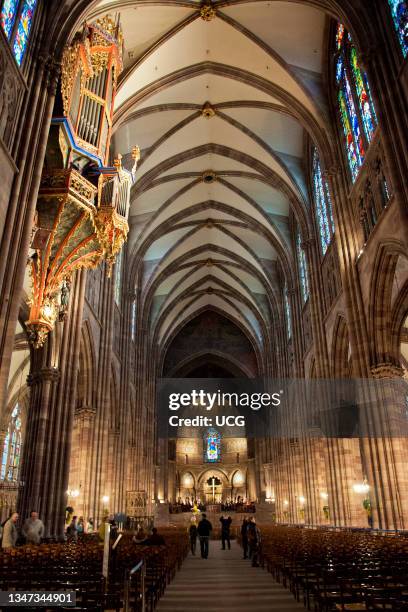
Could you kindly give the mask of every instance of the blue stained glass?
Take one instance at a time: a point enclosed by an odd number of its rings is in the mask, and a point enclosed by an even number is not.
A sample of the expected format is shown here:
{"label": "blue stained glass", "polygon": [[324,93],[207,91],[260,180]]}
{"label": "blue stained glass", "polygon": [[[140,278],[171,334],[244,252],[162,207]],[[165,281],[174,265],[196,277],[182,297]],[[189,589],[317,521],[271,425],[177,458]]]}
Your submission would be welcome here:
{"label": "blue stained glass", "polygon": [[301,245],[301,237],[300,232],[298,232],[296,242],[298,257],[299,270],[301,290],[302,298],[304,303],[306,302],[309,296],[309,287],[307,267],[307,263],[305,254],[304,250]]}
{"label": "blue stained glass", "polygon": [[15,21],[18,9],[19,0],[4,0],[1,11],[1,25],[8,39],[10,39]]}
{"label": "blue stained glass", "polygon": [[354,138],[356,146],[357,155],[361,164],[364,159],[365,155],[364,146],[360,129],[358,118],[355,107],[354,101],[350,84],[349,79],[345,73],[344,80],[344,91],[349,115],[351,122]]}
{"label": "blue stained glass", "polygon": [[37,0],[25,0],[21,11],[17,31],[13,45],[13,49],[16,60],[19,65],[21,65],[27,46],[35,10],[37,4]]}
{"label": "blue stained glass", "polygon": [[344,64],[342,55],[340,55],[337,60],[336,69],[336,78],[337,82],[340,82],[342,78],[343,74],[343,66]]}
{"label": "blue stained glass", "polygon": [[371,94],[367,76],[360,66],[357,51],[353,44],[351,35],[347,32],[342,24],[338,24],[336,39],[337,56],[336,67],[336,80],[338,87],[337,95],[342,125],[345,137],[347,156],[353,182],[355,181],[365,158],[366,148],[373,138],[377,123],[377,119],[374,105]]}
{"label": "blue stained glass", "polygon": [[392,17],[394,22],[394,26],[396,30],[403,55],[405,58],[408,54],[408,4],[406,0],[388,0],[390,6]]}
{"label": "blue stained glass", "polygon": [[204,458],[205,462],[213,463],[221,461],[221,437],[218,431],[212,428],[207,431],[205,438],[205,451]]}
{"label": "blue stained glass", "polygon": [[318,152],[315,148],[313,158],[313,185],[315,205],[316,214],[319,227],[320,240],[323,256],[326,252],[328,247],[331,242],[334,231],[334,224],[331,197],[326,179],[323,177]]}
{"label": "blue stained glass", "polygon": [[360,68],[355,47],[351,45],[350,56],[350,61],[352,69],[354,83],[359,103],[364,128],[368,141],[371,142],[376,126],[376,118],[373,101],[372,100],[367,78],[365,74]]}
{"label": "blue stained glass", "polygon": [[284,292],[284,302],[286,319],[287,331],[287,335],[289,340],[291,339],[292,335],[292,322],[290,306],[289,300],[288,293],[287,285],[285,285]]}

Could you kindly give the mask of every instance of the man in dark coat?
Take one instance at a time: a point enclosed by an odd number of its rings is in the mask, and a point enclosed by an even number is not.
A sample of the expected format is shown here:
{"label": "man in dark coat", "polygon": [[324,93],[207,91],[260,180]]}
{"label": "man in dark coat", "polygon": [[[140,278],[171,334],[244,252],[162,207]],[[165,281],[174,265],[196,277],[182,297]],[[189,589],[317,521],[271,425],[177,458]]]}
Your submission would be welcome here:
{"label": "man in dark coat", "polygon": [[221,533],[222,545],[222,549],[225,550],[225,544],[227,541],[229,550],[231,548],[230,541],[230,528],[232,521],[231,517],[225,518],[222,515],[220,519],[221,525]]}
{"label": "man in dark coat", "polygon": [[249,555],[252,560],[252,567],[259,567],[259,557],[261,540],[261,536],[260,531],[256,525],[255,518],[252,517],[249,522],[247,529],[247,535],[250,555]]}
{"label": "man in dark coat", "polygon": [[248,523],[248,519],[245,517],[243,520],[241,528],[241,536],[243,552],[243,557],[245,560],[248,556],[248,540],[247,531]]}
{"label": "man in dark coat", "polygon": [[208,558],[209,546],[209,540],[210,534],[212,530],[212,524],[207,519],[205,514],[203,514],[198,526],[198,533],[200,540],[201,558]]}

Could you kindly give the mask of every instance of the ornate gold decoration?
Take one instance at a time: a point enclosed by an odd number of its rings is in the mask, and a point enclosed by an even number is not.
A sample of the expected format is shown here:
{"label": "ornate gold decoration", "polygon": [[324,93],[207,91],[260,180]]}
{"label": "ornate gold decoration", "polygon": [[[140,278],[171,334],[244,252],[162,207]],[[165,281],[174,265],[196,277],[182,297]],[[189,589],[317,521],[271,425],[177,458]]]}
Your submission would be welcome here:
{"label": "ornate gold decoration", "polygon": [[214,182],[217,178],[217,176],[215,172],[211,170],[206,170],[202,175],[201,180],[205,183],[209,184]]}
{"label": "ornate gold decoration", "polygon": [[211,2],[211,1],[208,0],[202,4],[200,9],[200,13],[201,17],[203,20],[208,22],[215,18],[216,16],[216,11]]}
{"label": "ornate gold decoration", "polygon": [[34,252],[28,261],[32,285],[31,295],[29,299],[30,313],[27,325],[30,341],[37,348],[43,345],[48,334],[53,328],[57,319],[62,320],[68,307],[70,283],[73,272],[82,268],[93,269],[105,259],[110,269],[127,236],[129,228],[127,220],[129,211],[130,189],[134,182],[139,149],[135,147],[131,155],[134,161],[131,171],[126,170],[121,166],[101,173],[97,188],[74,169],[60,170],[43,173],[37,206],[36,229],[32,245]]}
{"label": "ornate gold decoration", "polygon": [[216,114],[214,109],[209,102],[206,102],[203,107],[201,113],[204,118],[209,119],[215,116],[215,114]]}
{"label": "ornate gold decoration", "polygon": [[372,375],[375,379],[394,378],[401,378],[404,374],[404,370],[400,366],[390,363],[382,363],[371,366],[371,371]]}
{"label": "ornate gold decoration", "polygon": [[[85,23],[82,31],[75,36],[72,44],[64,50],[62,65],[61,92],[63,103],[63,117],[54,118],[47,148],[48,157],[52,162],[43,173],[39,193],[32,246],[33,253],[29,261],[32,290],[29,300],[30,310],[27,326],[32,344],[36,347],[42,346],[57,320],[63,321],[68,308],[71,278],[74,271],[84,268],[94,268],[104,260],[108,262],[109,271],[128,234],[128,218],[131,187],[135,181],[136,165],[141,153],[137,146],[132,151],[133,167],[129,170],[119,154],[113,168],[102,167],[108,157],[112,126],[113,106],[117,78],[122,69],[123,39],[119,22],[108,15],[94,23]],[[90,181],[80,173],[82,167]],[[112,83],[110,87],[103,86],[108,82]],[[98,74],[106,69],[106,75]]]}
{"label": "ornate gold decoration", "polygon": [[78,47],[78,43],[74,43],[73,45],[65,48],[62,59],[61,88],[61,92],[63,101],[64,113],[67,115],[69,111],[70,102],[72,90],[79,60]]}

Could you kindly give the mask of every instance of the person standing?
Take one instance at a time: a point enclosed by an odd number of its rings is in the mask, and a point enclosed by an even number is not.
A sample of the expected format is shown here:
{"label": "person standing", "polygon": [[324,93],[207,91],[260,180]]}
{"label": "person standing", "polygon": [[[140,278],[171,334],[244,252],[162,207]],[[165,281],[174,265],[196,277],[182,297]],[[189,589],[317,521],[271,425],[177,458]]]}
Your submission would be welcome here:
{"label": "person standing", "polygon": [[77,516],[73,516],[72,520],[66,531],[67,538],[69,542],[75,542],[75,544],[78,540],[78,530],[77,521],[78,517]]}
{"label": "person standing", "polygon": [[222,545],[222,549],[225,550],[225,544],[227,541],[228,547],[228,549],[231,549],[230,538],[230,527],[232,522],[232,518],[229,516],[228,518],[224,518],[224,516],[221,516],[220,520],[221,524],[221,533]]}
{"label": "person standing", "polygon": [[209,538],[212,530],[212,526],[211,522],[207,520],[205,512],[200,522],[197,529],[200,540],[201,557],[207,559],[209,551]]}
{"label": "person standing", "polygon": [[241,537],[243,552],[243,558],[246,559],[248,558],[248,537],[247,532],[248,524],[248,520],[245,516],[244,518],[241,527]]}
{"label": "person standing", "polygon": [[261,536],[260,531],[256,525],[255,517],[251,517],[247,529],[247,534],[249,549],[249,556],[252,561],[252,567],[259,567],[259,554],[260,550]]}
{"label": "person standing", "polygon": [[197,526],[194,521],[190,526],[189,530],[190,546],[192,555],[195,555],[196,550],[197,536],[198,532],[197,530]]}
{"label": "person standing", "polygon": [[33,510],[30,514],[30,517],[26,519],[22,530],[27,544],[32,544],[37,545],[41,543],[41,540],[44,536],[44,526],[43,522],[39,518],[39,516],[37,512]]}
{"label": "person standing", "polygon": [[16,525],[19,517],[18,513],[14,512],[10,517],[5,523],[3,527],[2,542],[2,548],[15,548],[18,537],[18,533]]}

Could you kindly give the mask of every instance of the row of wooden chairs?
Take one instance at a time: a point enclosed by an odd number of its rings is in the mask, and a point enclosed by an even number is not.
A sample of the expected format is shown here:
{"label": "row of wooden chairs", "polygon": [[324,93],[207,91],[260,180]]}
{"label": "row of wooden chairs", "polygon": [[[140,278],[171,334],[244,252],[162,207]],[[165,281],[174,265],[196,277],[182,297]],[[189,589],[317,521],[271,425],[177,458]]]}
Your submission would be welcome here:
{"label": "row of wooden chairs", "polygon": [[385,610],[403,612],[408,610],[408,537],[404,535],[377,535],[370,532],[335,531],[322,529],[308,529],[297,527],[271,526],[261,528],[262,539],[260,562],[277,580],[290,589],[298,600],[303,600],[305,607],[320,612],[347,611],[372,611]]}
{"label": "row of wooden chairs", "polygon": [[[9,591],[35,590],[44,591],[76,591],[76,608],[67,608],[74,612],[86,611],[101,612],[114,610],[118,612],[123,608],[125,583],[129,574],[129,570],[143,560],[145,569],[145,596],[148,612],[152,611],[187,554],[188,550],[188,537],[184,530],[177,528],[170,528],[161,531],[166,543],[162,546],[139,545],[133,541],[133,533],[125,533],[115,550],[111,551],[109,567],[109,574],[107,583],[102,575],[103,545],[91,539],[86,539],[77,543],[64,543],[42,544],[38,546],[24,546],[13,549],[6,549],[0,552],[0,590]],[[140,612],[142,598],[140,572],[129,583],[129,599],[131,612]],[[36,612],[50,610],[55,608],[37,608]]]}

